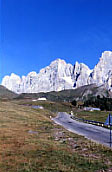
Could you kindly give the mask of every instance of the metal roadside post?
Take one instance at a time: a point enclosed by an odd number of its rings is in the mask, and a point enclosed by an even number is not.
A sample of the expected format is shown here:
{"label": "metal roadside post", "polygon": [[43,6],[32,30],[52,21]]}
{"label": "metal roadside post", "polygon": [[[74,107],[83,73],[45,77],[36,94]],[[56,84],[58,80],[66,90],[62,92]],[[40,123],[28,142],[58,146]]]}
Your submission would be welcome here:
{"label": "metal roadside post", "polygon": [[110,148],[111,146],[111,132],[112,120],[112,115],[110,114],[109,114],[104,124],[107,125],[111,126],[110,127]]}
{"label": "metal roadside post", "polygon": [[111,146],[111,115],[109,113],[109,119],[110,131],[110,148]]}

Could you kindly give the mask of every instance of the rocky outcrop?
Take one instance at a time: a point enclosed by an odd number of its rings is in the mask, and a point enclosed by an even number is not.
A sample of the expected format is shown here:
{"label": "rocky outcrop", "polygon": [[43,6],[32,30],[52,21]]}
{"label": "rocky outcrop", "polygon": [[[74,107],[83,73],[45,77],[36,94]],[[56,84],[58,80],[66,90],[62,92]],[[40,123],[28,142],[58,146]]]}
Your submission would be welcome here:
{"label": "rocky outcrop", "polygon": [[34,72],[30,72],[27,76],[22,76],[21,78],[15,74],[11,74],[11,76],[5,76],[2,81],[2,85],[3,85],[7,88],[17,93],[36,93],[41,92],[58,91],[68,89],[74,89],[84,85],[92,84],[96,83],[95,84],[99,86],[102,85],[109,90],[112,90],[112,52],[110,51],[105,51],[102,55],[98,63],[93,70],[90,70],[89,67],[82,63],[79,64],[77,61],[74,66],[70,64],[67,64],[64,60],[58,59],[54,61],[48,66],[42,69],[41,69],[39,73]]}
{"label": "rocky outcrop", "polygon": [[74,87],[77,88],[84,85],[88,85],[88,79],[90,75],[91,71],[89,68],[89,67],[82,63],[79,64],[77,61],[74,66],[72,78],[74,82]]}
{"label": "rocky outcrop", "polygon": [[5,76],[2,81],[2,85],[9,89],[10,90],[16,93],[19,93],[20,91],[21,78],[17,75],[13,73],[12,72],[11,76]]}
{"label": "rocky outcrop", "polygon": [[112,52],[110,51],[104,51],[106,52],[102,53],[102,55],[98,63],[93,70],[93,71],[90,76],[89,79],[89,83],[88,81],[89,85],[91,83],[95,83],[99,86],[104,84],[106,88],[111,89],[112,89]]}

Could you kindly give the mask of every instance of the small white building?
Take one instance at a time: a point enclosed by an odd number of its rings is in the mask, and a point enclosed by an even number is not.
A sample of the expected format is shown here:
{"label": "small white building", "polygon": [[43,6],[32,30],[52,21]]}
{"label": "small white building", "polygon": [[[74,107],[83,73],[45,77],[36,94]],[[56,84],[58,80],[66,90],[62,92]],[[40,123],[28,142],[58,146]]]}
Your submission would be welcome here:
{"label": "small white building", "polygon": [[44,101],[48,100],[44,97],[42,97],[37,99],[40,101]]}

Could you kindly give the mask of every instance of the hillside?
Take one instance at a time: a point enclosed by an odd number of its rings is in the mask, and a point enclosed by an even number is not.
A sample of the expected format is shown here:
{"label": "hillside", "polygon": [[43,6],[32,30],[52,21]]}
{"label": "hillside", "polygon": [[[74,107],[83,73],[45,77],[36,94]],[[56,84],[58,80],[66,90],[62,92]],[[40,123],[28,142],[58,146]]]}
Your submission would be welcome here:
{"label": "hillside", "polygon": [[44,93],[45,92],[37,93],[25,93],[21,94],[16,98],[19,99],[29,98],[32,99],[37,99],[41,97],[47,97],[45,98],[51,101],[55,101],[70,102],[74,100],[74,99],[77,100],[86,100],[90,98],[90,97],[94,97],[95,96],[100,95],[100,97],[112,97],[112,93],[111,93],[102,86],[99,87],[94,84],[89,84],[91,85],[86,85],[78,88],[76,89],[70,89],[57,92],[53,91],[54,92],[50,92]]}
{"label": "hillside", "polygon": [[0,98],[6,98],[10,99],[14,98],[18,96],[19,95],[11,91],[4,87],[5,86],[0,85]]}

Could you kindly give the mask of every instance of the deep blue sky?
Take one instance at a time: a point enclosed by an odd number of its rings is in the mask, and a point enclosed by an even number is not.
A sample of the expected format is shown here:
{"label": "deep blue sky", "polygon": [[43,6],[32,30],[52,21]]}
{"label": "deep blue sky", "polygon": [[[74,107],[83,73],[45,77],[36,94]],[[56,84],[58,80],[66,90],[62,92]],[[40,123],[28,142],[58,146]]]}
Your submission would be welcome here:
{"label": "deep blue sky", "polygon": [[112,0],[1,0],[1,4],[0,8],[2,19],[0,17],[1,27],[1,35],[0,62],[0,82],[2,77],[13,72],[21,76],[26,74],[31,71],[35,71],[39,72],[40,69],[50,64],[50,62],[58,58],[64,59],[67,62],[73,64],[77,61],[86,63],[92,69],[96,64],[103,51],[108,50],[112,50]]}

